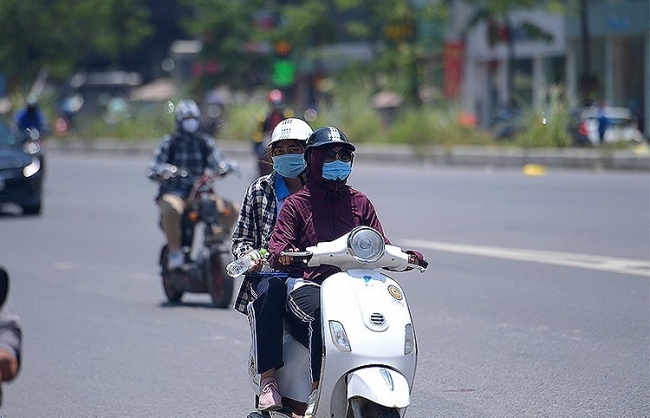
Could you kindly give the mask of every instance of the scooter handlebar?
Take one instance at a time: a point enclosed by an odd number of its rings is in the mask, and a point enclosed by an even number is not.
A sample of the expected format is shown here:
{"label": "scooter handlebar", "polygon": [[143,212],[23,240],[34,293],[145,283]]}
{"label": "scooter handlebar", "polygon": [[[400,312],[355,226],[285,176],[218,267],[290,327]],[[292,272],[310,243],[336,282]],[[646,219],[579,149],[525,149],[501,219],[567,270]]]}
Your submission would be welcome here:
{"label": "scooter handlebar", "polygon": [[305,264],[309,262],[309,261],[313,256],[313,252],[307,251],[282,251],[279,256],[285,256],[292,257],[294,262],[299,261],[305,263]]}

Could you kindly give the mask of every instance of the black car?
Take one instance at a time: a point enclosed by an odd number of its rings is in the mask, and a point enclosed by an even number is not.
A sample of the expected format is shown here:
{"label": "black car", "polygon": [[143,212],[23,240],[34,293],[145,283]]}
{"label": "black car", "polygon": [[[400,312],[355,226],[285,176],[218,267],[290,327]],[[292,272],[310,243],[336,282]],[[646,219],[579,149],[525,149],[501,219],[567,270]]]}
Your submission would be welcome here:
{"label": "black car", "polygon": [[42,198],[42,188],[44,177],[44,155],[38,135],[26,133],[19,134],[12,131],[5,123],[0,120],[0,204],[7,203],[13,203],[22,207],[22,213],[26,215],[37,215],[41,214]]}

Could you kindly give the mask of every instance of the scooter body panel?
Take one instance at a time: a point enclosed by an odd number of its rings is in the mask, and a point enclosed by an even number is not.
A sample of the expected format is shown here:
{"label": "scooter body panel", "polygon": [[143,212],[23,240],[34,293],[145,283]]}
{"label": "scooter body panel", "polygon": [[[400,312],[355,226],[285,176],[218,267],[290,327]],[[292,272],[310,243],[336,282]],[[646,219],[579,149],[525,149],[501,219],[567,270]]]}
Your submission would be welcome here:
{"label": "scooter body panel", "polygon": [[390,408],[400,409],[405,408],[410,404],[410,390],[409,383],[403,375],[396,371],[380,367],[368,367],[353,371],[348,375],[347,382],[347,399],[351,399],[356,397],[360,397]]}
{"label": "scooter body panel", "polygon": [[[324,358],[319,390],[320,395],[316,405],[316,417],[344,418],[347,413],[349,391],[347,387],[349,374],[368,367],[387,370],[400,371],[394,381],[399,381],[399,394],[392,395],[395,403],[408,405],[410,389],[413,384],[416,369],[417,347],[414,335],[412,351],[405,354],[405,330],[407,325],[412,325],[411,315],[402,289],[396,281],[376,270],[357,269],[338,273],[329,277],[323,282],[321,290],[321,306],[323,333]],[[350,344],[351,352],[342,351],[334,344],[329,325],[330,321],[336,321],[343,325]],[[373,396],[366,390],[367,396],[376,403],[379,395]],[[360,395],[363,391],[358,388],[352,392]],[[361,384],[359,378],[354,378],[355,383]],[[401,393],[404,388],[405,381],[406,394]]]}
{"label": "scooter body panel", "polygon": [[[285,330],[283,334],[283,358],[284,366],[276,370],[275,375],[279,391],[283,396],[299,402],[307,403],[311,391],[310,374],[310,358],[308,349],[297,341]],[[254,392],[259,396],[260,386],[260,375],[256,373],[255,356],[255,333],[251,332],[251,344],[249,356],[249,381]]]}

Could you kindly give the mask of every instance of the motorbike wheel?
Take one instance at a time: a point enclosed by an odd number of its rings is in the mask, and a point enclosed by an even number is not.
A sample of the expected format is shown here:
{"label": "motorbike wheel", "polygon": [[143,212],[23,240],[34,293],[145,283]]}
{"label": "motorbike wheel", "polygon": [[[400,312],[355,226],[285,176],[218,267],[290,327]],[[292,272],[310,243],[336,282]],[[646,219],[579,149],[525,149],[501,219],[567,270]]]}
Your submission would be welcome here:
{"label": "motorbike wheel", "polygon": [[362,413],[362,418],[400,418],[399,412],[393,408],[389,408],[372,402],[368,402],[363,406]]}
{"label": "motorbike wheel", "polygon": [[212,299],[213,305],[218,308],[226,308],[229,306],[232,299],[234,285],[232,277],[228,276],[225,270],[225,261],[220,254],[216,253],[211,256],[210,265],[211,273],[207,283],[208,291]]}
{"label": "motorbike wheel", "polygon": [[167,246],[164,246],[161,252],[160,259],[161,272],[163,288],[164,292],[170,303],[179,303],[183,295],[183,291],[178,290],[174,287],[170,277],[171,273],[167,268],[168,260],[168,250]]}

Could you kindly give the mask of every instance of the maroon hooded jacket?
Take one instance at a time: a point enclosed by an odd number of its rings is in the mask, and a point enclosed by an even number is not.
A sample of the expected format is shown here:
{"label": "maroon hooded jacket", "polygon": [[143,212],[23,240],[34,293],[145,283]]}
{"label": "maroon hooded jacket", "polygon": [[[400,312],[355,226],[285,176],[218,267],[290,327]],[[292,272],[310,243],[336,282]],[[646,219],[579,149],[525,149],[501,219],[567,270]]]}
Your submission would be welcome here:
{"label": "maroon hooded jacket", "polygon": [[348,186],[345,180],[330,181],[322,178],[322,168],[329,146],[313,147],[308,156],[305,187],[287,198],[281,210],[268,246],[270,266],[275,269],[289,272],[292,277],[301,277],[321,283],[326,277],[339,271],[338,267],[322,265],[316,268],[297,266],[295,262],[290,266],[282,265],[279,261],[280,253],[285,250],[292,249],[303,251],[308,247],[323,241],[331,241],[347,233],[355,226],[370,226],[382,234],[386,243],[391,244],[385,236],[379,219],[371,202],[365,194]]}

